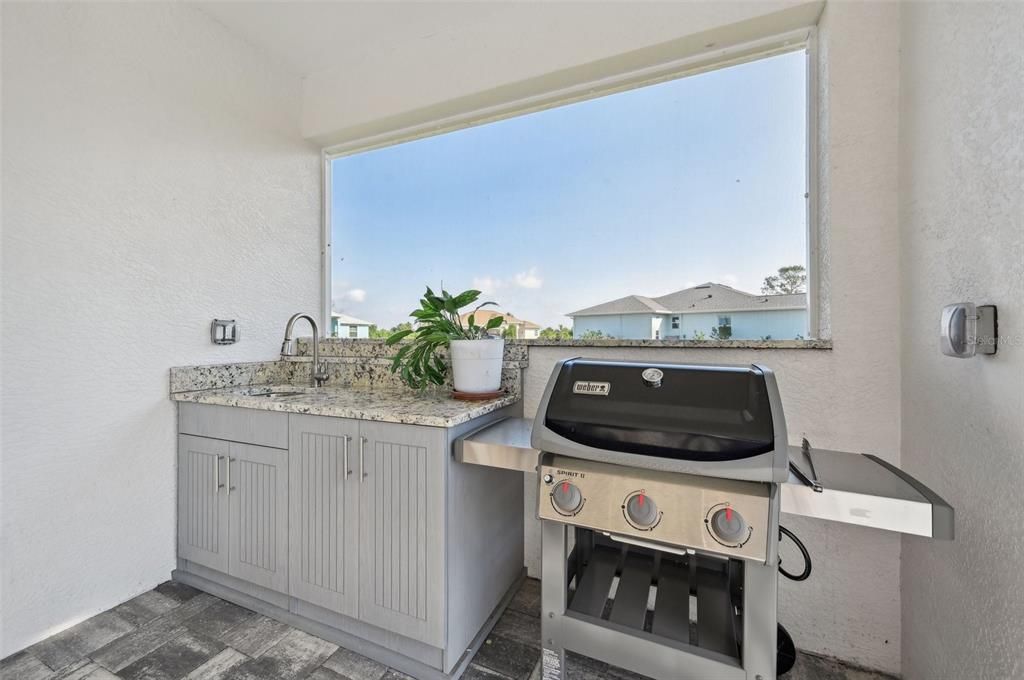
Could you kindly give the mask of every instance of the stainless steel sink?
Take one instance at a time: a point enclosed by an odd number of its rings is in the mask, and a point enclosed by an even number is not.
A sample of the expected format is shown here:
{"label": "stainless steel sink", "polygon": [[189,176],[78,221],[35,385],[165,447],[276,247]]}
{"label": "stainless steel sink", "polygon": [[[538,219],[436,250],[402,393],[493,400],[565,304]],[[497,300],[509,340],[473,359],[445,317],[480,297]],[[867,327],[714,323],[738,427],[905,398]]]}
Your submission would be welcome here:
{"label": "stainless steel sink", "polygon": [[248,396],[269,397],[283,397],[303,395],[307,392],[299,391],[255,391],[248,393]]}

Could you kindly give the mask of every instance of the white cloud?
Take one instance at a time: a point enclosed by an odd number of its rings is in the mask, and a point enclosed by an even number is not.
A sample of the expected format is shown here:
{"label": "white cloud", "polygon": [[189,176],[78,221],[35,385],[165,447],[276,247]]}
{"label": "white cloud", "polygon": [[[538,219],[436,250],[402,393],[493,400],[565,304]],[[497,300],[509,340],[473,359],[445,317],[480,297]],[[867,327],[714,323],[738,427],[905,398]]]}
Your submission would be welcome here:
{"label": "white cloud", "polygon": [[486,276],[484,277],[475,277],[472,281],[472,288],[479,290],[485,293],[492,293],[503,287],[504,283],[500,280],[492,277]]}
{"label": "white cloud", "polygon": [[332,281],[332,299],[337,302],[348,301],[346,302],[361,303],[367,299],[367,290],[353,286],[349,281],[339,280]]}
{"label": "white cloud", "polygon": [[532,267],[527,271],[517,273],[514,278],[515,285],[522,288],[535,289],[541,288],[543,284],[543,279],[538,276],[536,267]]}

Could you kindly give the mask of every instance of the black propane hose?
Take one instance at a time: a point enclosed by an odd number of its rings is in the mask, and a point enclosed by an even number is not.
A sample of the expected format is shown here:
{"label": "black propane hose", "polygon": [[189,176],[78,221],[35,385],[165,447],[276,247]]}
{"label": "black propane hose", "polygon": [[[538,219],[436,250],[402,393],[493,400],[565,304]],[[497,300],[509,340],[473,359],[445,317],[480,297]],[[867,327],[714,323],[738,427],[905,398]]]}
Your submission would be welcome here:
{"label": "black propane hose", "polygon": [[793,581],[804,581],[810,576],[812,568],[812,562],[808,551],[804,545],[796,535],[780,524],[779,528],[780,534],[780,542],[783,535],[787,536],[796,545],[803,557],[804,565],[803,571],[799,574],[795,575],[785,570],[782,566],[780,557],[778,570],[785,577]]}

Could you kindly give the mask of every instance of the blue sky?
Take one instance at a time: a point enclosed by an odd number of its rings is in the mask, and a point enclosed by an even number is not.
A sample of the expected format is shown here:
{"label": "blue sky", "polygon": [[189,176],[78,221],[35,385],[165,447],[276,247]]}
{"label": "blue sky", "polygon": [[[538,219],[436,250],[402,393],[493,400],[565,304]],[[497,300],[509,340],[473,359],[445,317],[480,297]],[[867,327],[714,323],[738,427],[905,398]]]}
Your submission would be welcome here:
{"label": "blue sky", "polygon": [[805,210],[806,121],[804,52],[796,52],[400,145],[335,159],[332,166],[333,308],[387,327],[406,319],[427,284],[456,292],[475,286],[500,303],[503,310],[544,325],[571,324],[564,313],[630,294],[657,296],[710,280],[758,293],[762,279],[784,265],[804,263],[806,257]]}

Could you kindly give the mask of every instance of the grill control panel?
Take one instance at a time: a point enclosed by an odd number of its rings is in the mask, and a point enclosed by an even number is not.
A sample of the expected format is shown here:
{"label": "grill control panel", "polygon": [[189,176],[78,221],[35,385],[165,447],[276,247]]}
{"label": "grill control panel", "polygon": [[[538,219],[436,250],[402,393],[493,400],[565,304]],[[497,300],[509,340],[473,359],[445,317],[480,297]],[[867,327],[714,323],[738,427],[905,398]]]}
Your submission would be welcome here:
{"label": "grill control panel", "polygon": [[548,455],[540,468],[539,518],[681,548],[685,548],[763,562],[767,561],[770,511],[770,484],[662,472]]}

